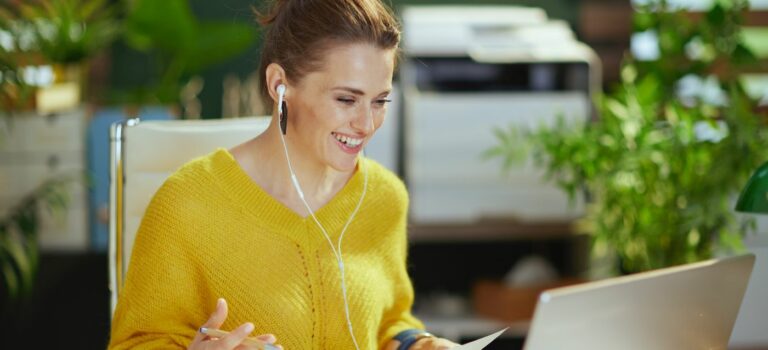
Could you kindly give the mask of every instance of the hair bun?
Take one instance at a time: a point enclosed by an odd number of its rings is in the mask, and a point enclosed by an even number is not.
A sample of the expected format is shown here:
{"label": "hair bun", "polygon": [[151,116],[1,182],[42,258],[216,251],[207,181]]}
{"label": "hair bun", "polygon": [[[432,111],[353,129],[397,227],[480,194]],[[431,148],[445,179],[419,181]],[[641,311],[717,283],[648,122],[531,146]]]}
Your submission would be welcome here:
{"label": "hair bun", "polygon": [[267,26],[273,24],[276,20],[280,13],[284,11],[286,4],[289,0],[274,0],[270,1],[267,1],[265,7],[268,10],[263,13],[254,6],[252,6],[253,11],[256,16],[257,22],[262,26]]}

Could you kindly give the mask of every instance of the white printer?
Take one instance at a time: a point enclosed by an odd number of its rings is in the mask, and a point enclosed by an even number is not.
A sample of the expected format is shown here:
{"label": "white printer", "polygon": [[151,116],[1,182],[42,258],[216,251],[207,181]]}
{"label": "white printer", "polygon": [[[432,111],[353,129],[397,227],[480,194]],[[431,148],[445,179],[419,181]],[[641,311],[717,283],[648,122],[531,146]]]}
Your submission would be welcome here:
{"label": "white printer", "polygon": [[404,30],[403,46],[404,56],[400,72],[400,84],[403,94],[403,170],[411,197],[411,222],[418,224],[468,224],[488,219],[516,220],[521,222],[564,221],[579,217],[583,212],[583,205],[570,206],[566,194],[543,179],[543,170],[535,168],[530,161],[515,167],[506,175],[501,172],[501,159],[484,160],[482,154],[497,144],[493,128],[509,129],[511,125],[531,128],[553,123],[560,114],[569,121],[589,119],[593,112],[591,96],[599,87],[600,69],[597,57],[589,47],[577,41],[567,23],[548,19],[542,9],[504,6],[409,6],[402,10]]}

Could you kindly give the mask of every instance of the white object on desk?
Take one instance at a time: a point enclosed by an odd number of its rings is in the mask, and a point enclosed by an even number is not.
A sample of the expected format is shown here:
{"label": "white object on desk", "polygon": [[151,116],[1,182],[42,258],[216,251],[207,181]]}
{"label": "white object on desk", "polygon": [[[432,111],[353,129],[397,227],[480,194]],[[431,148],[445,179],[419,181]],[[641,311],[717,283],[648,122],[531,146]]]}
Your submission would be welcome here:
{"label": "white object on desk", "polygon": [[505,328],[490,335],[460,346],[451,348],[457,350],[480,350],[484,348],[501,335],[505,331],[509,328]]}
{"label": "white object on desk", "polygon": [[725,349],[755,261],[753,254],[736,257],[712,260],[545,291],[540,296],[524,349],[533,350],[567,349],[572,350],[638,350]]}
{"label": "white object on desk", "polygon": [[517,322],[510,324],[505,322],[472,316],[460,317],[438,317],[432,316],[416,315],[425,325],[428,331],[436,335],[453,341],[458,343],[462,339],[482,337],[490,333],[506,327],[505,337],[514,337],[523,338],[527,333],[529,326],[529,322]]}

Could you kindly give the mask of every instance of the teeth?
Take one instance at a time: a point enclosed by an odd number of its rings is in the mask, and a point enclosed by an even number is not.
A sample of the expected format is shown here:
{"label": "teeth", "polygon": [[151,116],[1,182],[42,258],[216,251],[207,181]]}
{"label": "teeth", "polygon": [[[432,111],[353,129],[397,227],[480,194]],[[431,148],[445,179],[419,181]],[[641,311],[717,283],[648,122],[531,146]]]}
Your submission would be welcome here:
{"label": "teeth", "polygon": [[359,145],[363,142],[363,139],[358,139],[340,135],[333,133],[333,136],[339,141],[350,147],[355,147]]}

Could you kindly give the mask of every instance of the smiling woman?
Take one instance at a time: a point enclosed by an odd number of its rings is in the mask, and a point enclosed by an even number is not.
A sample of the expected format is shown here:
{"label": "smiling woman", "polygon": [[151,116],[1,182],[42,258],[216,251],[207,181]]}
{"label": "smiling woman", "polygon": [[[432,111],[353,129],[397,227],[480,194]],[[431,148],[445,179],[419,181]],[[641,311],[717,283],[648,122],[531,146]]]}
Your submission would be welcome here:
{"label": "smiling woman", "polygon": [[[261,21],[265,28],[260,70],[264,97],[273,104],[272,122],[265,132],[229,150],[223,148],[185,165],[165,182],[149,205],[136,238],[124,289],[115,311],[110,348],[253,349],[246,337],[254,331],[260,341],[291,349],[446,349],[456,344],[426,334],[421,323],[411,315],[413,289],[406,268],[406,221],[408,198],[404,185],[395,175],[360,153],[384,121],[400,37],[399,27],[390,11],[377,0],[277,0]],[[225,335],[216,329],[232,331]],[[198,332],[200,327],[213,331]]]}
{"label": "smiling woman", "polygon": [[[347,173],[347,179],[355,167],[357,155],[384,121],[387,96],[390,90],[394,65],[394,49],[381,49],[367,43],[354,43],[334,46],[326,51],[325,63],[320,70],[309,72],[299,80],[289,79],[286,70],[278,63],[272,63],[265,68],[266,86],[276,86],[283,83],[286,87],[285,102],[290,112],[286,137],[293,150],[292,158],[297,157],[296,163],[317,168],[298,172],[307,175],[320,174],[319,180],[325,176],[333,176],[317,167],[322,167],[333,172]],[[310,181],[317,176],[311,176],[304,181]],[[317,203],[318,208],[324,203]],[[271,99],[276,99],[274,93]]]}

